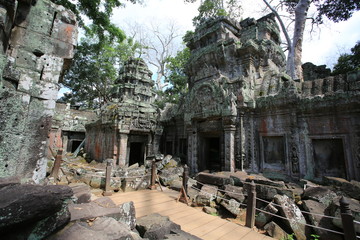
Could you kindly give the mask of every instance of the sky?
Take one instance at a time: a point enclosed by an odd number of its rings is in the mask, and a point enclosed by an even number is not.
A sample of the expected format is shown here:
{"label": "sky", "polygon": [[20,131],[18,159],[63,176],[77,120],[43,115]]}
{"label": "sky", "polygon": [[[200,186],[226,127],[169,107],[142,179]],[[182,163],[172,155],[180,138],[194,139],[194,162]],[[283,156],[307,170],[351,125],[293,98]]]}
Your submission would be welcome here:
{"label": "sky", "polygon": [[[350,52],[351,47],[355,45],[357,41],[360,41],[360,11],[354,13],[352,17],[347,21],[336,23],[329,22],[323,25],[319,28],[315,28],[315,33],[311,34],[306,34],[303,46],[303,63],[307,62],[311,62],[317,65],[326,65],[331,68],[336,63],[338,56],[342,53]],[[129,28],[129,23],[147,24],[153,22],[163,25],[170,21],[175,21],[183,35],[188,30],[194,30],[192,23],[192,18],[198,14],[197,9],[199,5],[199,0],[195,3],[184,3],[184,0],[145,0],[146,5],[135,4],[127,3],[125,8],[114,9],[112,21],[121,28],[125,29]],[[264,15],[264,13],[260,11],[264,6],[261,0],[242,0],[242,18],[252,17],[256,19]],[[59,99],[63,94],[69,89],[61,89],[59,93]],[[182,38],[178,39],[179,46]],[[310,30],[308,25],[305,30]]]}
{"label": "sky", "polygon": [[[329,22],[321,26],[321,28],[315,28],[315,33],[311,34],[306,34],[303,49],[303,62],[311,62],[317,65],[325,64],[332,68],[340,53],[349,52],[352,47],[360,40],[360,11],[354,13],[353,17],[347,21],[338,23]],[[197,9],[199,5],[199,0],[195,3],[186,3],[182,0],[145,0],[146,5],[142,6],[138,4],[132,4],[128,3],[125,8],[118,9],[114,11],[113,20],[120,27],[126,28],[128,22],[146,23],[150,21],[165,22],[170,20],[175,20],[185,33],[188,30],[193,30],[192,22],[192,18],[198,14]],[[263,4],[261,0],[242,0],[243,10],[243,18],[249,17],[260,18],[263,14],[258,10],[262,8]],[[310,29],[308,25],[306,30]]]}

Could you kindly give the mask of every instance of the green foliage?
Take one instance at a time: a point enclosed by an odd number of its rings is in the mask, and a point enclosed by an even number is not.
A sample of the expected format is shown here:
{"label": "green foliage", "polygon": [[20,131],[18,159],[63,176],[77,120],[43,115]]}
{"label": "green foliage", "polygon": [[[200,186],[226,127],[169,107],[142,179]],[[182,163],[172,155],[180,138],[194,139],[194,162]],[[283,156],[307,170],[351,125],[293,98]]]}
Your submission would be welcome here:
{"label": "green foliage", "polygon": [[295,240],[294,235],[294,233],[290,234],[289,233],[286,237],[281,239],[282,240]]}
{"label": "green foliage", "polygon": [[222,16],[226,16],[228,15],[225,9],[224,8],[223,1],[221,0],[204,0],[198,9],[199,13],[199,15],[193,18],[193,25],[197,27],[198,26],[204,22],[210,19],[216,18]]}
{"label": "green foliage", "polygon": [[[92,31],[96,30],[96,33],[100,39],[104,39],[106,34],[124,40],[126,35],[109,20],[111,16],[114,8],[124,6],[123,1],[117,0],[108,0],[104,1],[98,0],[79,0],[75,1],[69,0],[50,0],[56,4],[62,5],[66,8],[71,10],[77,17],[78,23],[79,21],[79,26],[83,28],[87,31]],[[97,25],[97,29],[87,27],[85,23],[84,16],[91,20],[93,25]],[[127,0],[128,2],[135,3],[142,3],[142,0]]]}
{"label": "green foliage", "polygon": [[183,42],[187,44],[188,42],[189,44],[189,41],[193,38],[194,34],[194,32],[192,31],[187,31],[183,37]]}
{"label": "green foliage", "polygon": [[323,16],[325,16],[329,19],[334,22],[344,21],[349,19],[352,16],[353,12],[360,10],[360,1],[356,0],[323,0],[321,1],[319,0],[314,1],[318,11],[317,17],[316,18],[317,22],[322,23],[323,21]]}
{"label": "green foliage", "polygon": [[314,234],[309,235],[311,236],[311,240],[319,240],[319,237],[321,236]]}
{"label": "green foliage", "polygon": [[190,51],[188,48],[184,48],[182,51],[178,51],[176,56],[168,58],[166,66],[170,73],[166,76],[165,81],[170,83],[171,87],[167,88],[164,93],[168,101],[172,103],[177,103],[181,97],[185,95],[188,91],[187,80],[187,76],[185,73],[185,67],[188,62],[190,55]]}
{"label": "green foliage", "polygon": [[61,100],[67,102],[74,104],[79,104],[87,108],[96,108],[111,99],[111,89],[112,85],[118,76],[118,71],[124,61],[125,61],[131,56],[133,56],[137,48],[137,44],[134,44],[131,39],[116,39],[105,36],[101,40],[95,35],[91,34],[91,30],[81,41],[77,48],[72,66],[65,76],[62,85],[70,89],[72,93],[66,93]]}
{"label": "green foliage", "polygon": [[[334,22],[344,21],[349,19],[352,16],[353,12],[360,10],[360,1],[338,0],[313,0],[312,2],[315,6],[317,10],[316,16],[313,20],[314,23],[319,23],[319,24],[323,23],[324,16],[330,20]],[[280,4],[286,7],[286,9],[288,12],[293,14],[296,6],[300,0],[280,0]]]}
{"label": "green foliage", "polygon": [[332,74],[332,75],[345,74],[351,71],[358,70],[360,70],[360,41],[358,41],[355,46],[351,49],[351,53],[349,54],[345,53],[345,54],[340,55],[337,62],[334,67]]}
{"label": "green foliage", "polygon": [[155,103],[157,104],[159,108],[164,108],[166,103],[178,103],[181,98],[187,93],[188,89],[187,80],[187,76],[185,73],[185,68],[190,56],[190,51],[187,47],[182,50],[177,52],[177,55],[174,57],[170,57],[166,59],[166,68],[169,70],[167,75],[165,77],[165,82],[170,83],[170,87],[166,89],[162,92],[163,91],[157,91],[158,98]]}

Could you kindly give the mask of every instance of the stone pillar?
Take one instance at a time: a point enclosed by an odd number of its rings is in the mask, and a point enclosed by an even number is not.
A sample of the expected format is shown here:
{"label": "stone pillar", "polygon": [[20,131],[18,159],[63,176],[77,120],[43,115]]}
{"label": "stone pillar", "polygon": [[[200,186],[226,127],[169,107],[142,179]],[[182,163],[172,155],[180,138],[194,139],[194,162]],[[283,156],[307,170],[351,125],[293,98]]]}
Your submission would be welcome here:
{"label": "stone pillar", "polygon": [[121,130],[119,135],[120,137],[119,141],[120,140],[119,157],[119,165],[120,167],[124,167],[126,164],[127,155],[128,141],[128,132],[121,132]]}
{"label": "stone pillar", "polygon": [[188,147],[187,160],[189,167],[191,173],[195,173],[198,172],[197,159],[197,142],[198,136],[197,132],[195,128],[191,128],[187,130],[188,142]]}
{"label": "stone pillar", "polygon": [[244,171],[245,153],[246,150],[245,145],[246,134],[244,126],[244,113],[242,110],[239,114],[239,121],[238,125],[239,131],[239,137],[238,150],[239,154],[240,166],[239,166],[241,171]]}
{"label": "stone pillar", "polygon": [[146,156],[144,157],[148,156],[153,155],[153,136],[150,132],[148,136],[148,141],[146,151]]}
{"label": "stone pillar", "polygon": [[155,131],[155,132],[152,145],[153,145],[152,148],[153,153],[151,154],[158,154],[159,152],[160,142],[161,144],[161,138],[163,130],[162,128],[157,128]]}
{"label": "stone pillar", "polygon": [[224,132],[225,156],[225,163],[224,170],[227,171],[234,172],[235,170],[235,133],[236,129],[235,125],[224,126]]}

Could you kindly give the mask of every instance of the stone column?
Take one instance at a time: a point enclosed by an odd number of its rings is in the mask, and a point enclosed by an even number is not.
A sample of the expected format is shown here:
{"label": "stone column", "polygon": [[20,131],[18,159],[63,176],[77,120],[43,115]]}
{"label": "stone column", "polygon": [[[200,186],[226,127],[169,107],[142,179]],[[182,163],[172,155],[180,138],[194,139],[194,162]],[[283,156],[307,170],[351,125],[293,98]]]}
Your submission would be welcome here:
{"label": "stone column", "polygon": [[187,130],[188,149],[187,156],[187,161],[191,173],[195,173],[198,172],[197,159],[197,140],[198,136],[197,132],[195,128],[191,128]]}
{"label": "stone column", "polygon": [[239,114],[239,121],[238,125],[239,131],[239,137],[238,150],[239,154],[240,166],[239,166],[241,171],[244,171],[245,153],[246,150],[245,145],[246,134],[244,126],[244,113],[242,110]]}
{"label": "stone column", "polygon": [[235,170],[235,133],[236,129],[235,125],[224,126],[224,130],[225,136],[224,134],[225,153],[225,163],[224,170],[227,171],[234,172]]}
{"label": "stone column", "polygon": [[128,136],[128,132],[120,131],[120,135],[119,133],[120,138],[120,142],[119,157],[119,165],[120,167],[124,167],[126,164],[127,154]]}
{"label": "stone column", "polygon": [[153,137],[152,133],[149,133],[148,138],[147,146],[145,156],[146,154],[145,159],[148,155],[149,156],[153,154]]}

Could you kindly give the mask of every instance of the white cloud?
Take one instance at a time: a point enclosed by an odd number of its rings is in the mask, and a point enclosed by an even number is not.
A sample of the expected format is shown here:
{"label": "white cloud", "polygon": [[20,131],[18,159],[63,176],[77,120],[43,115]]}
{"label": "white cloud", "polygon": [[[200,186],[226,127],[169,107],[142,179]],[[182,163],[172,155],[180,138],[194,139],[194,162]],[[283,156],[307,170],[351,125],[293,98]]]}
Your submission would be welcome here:
{"label": "white cloud", "polygon": [[[336,61],[340,53],[347,51],[354,46],[356,42],[360,40],[360,12],[356,12],[350,20],[338,23],[329,22],[326,26],[322,25],[319,32],[311,37],[306,34],[303,46],[303,62],[312,62],[317,65],[324,64],[332,66]],[[145,24],[153,19],[162,21],[175,20],[184,32],[187,30],[193,30],[192,22],[192,18],[198,14],[197,10],[200,1],[193,3],[184,3],[184,0],[147,0],[145,7],[138,4],[127,4],[125,8],[117,9],[114,12],[113,20],[118,26],[125,28],[127,22],[136,22]],[[243,10],[243,18],[250,17],[259,18],[262,14],[263,4],[261,1],[247,0],[242,0]]]}

